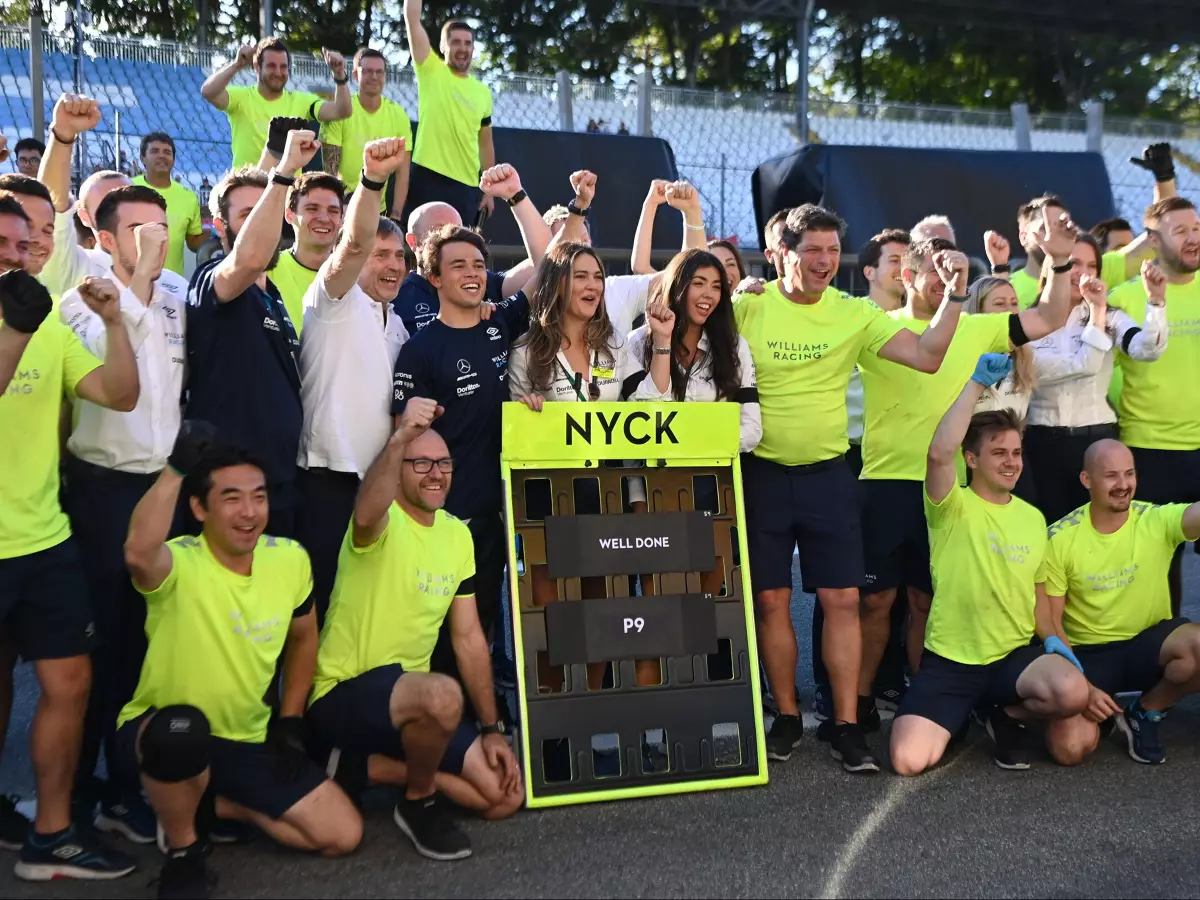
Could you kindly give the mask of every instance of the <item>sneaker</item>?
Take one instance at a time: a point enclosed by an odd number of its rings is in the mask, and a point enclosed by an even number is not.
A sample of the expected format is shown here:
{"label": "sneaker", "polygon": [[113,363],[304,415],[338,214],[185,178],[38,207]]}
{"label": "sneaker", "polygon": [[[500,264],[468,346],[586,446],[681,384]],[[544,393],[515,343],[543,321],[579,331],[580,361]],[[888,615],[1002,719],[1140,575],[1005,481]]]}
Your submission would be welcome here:
{"label": "sneaker", "polygon": [[21,851],[13,873],[22,880],[40,882],[60,878],[87,880],[112,880],[129,874],[135,870],[136,862],[133,858],[105,846],[87,832],[73,826],[54,836],[40,836],[31,831]]}
{"label": "sneaker", "polygon": [[1029,769],[1031,764],[1027,743],[1027,730],[1023,723],[1009,716],[1001,707],[997,706],[987,718],[986,729],[994,744],[994,761],[997,766],[1006,770],[1020,771]]}
{"label": "sneaker", "polygon": [[879,764],[871,754],[865,739],[864,731],[860,725],[852,723],[836,724],[830,743],[831,754],[833,758],[840,761],[845,771],[852,773],[874,773],[880,770]]}
{"label": "sneaker", "polygon": [[94,827],[100,832],[119,835],[136,844],[145,845],[155,843],[157,828],[157,818],[146,802],[139,796],[129,798],[128,802],[109,804],[101,804],[98,814],[94,817]]}
{"label": "sneaker", "polygon": [[190,847],[170,851],[162,867],[158,880],[158,891],[157,895],[160,900],[207,900],[216,882],[216,874],[209,871],[206,864],[207,848],[199,842]]}
{"label": "sneaker", "polygon": [[896,685],[874,685],[873,694],[878,709],[895,712],[898,710],[908,687],[903,683]]}
{"label": "sneaker", "polygon": [[864,734],[877,733],[881,727],[881,719],[874,696],[859,696],[857,710],[858,723]]}
{"label": "sneaker", "polygon": [[31,825],[30,821],[16,809],[17,797],[0,795],[0,848],[16,851],[22,850]]}
{"label": "sneaker", "polygon": [[823,722],[833,718],[833,711],[831,693],[831,686],[827,683],[819,683],[815,686],[814,703],[814,716],[818,721]]}
{"label": "sneaker", "polygon": [[1159,724],[1166,715],[1161,711],[1144,709],[1138,701],[1116,719],[1116,725],[1127,739],[1129,756],[1138,763],[1157,765],[1166,761],[1165,751],[1159,739]]}
{"label": "sneaker", "polygon": [[206,836],[213,845],[229,845],[251,843],[257,835],[257,831],[252,825],[238,821],[226,819],[216,818],[209,825]]}
{"label": "sneaker", "polygon": [[412,842],[418,853],[427,858],[440,861],[449,861],[463,859],[471,855],[472,850],[469,838],[455,823],[444,801],[435,794],[418,800],[402,799],[394,808],[393,818],[398,827]]}
{"label": "sneaker", "polygon": [[790,757],[792,750],[800,744],[803,734],[803,720],[798,716],[779,714],[774,719],[766,737],[767,758],[771,760],[782,762],[787,761]]}

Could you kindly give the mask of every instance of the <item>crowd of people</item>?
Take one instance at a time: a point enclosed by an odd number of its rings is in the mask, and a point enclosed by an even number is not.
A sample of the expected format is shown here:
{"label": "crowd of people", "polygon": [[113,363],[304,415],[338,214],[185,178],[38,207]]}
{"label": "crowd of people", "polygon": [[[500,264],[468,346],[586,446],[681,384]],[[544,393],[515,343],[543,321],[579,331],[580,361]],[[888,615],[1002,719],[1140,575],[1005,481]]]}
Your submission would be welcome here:
{"label": "crowd of people", "polygon": [[[387,61],[370,49],[354,55],[355,97],[342,56],[325,52],[337,88],[332,101],[287,91],[288,50],[276,38],[247,49],[205,83],[202,95],[230,115],[235,163],[207,198],[220,251],[183,279],[182,256],[206,240],[195,197],[171,180],[175,144],[161,131],[142,138],[143,177],[100,170],[71,192],[71,151],[102,117],[96,100],[66,94],[55,104],[46,147],[17,147],[18,172],[0,176],[0,426],[10,442],[0,481],[0,741],[6,737],[17,657],[32,663],[42,693],[29,737],[38,795],[34,822],[0,798],[0,845],[17,852],[18,878],[121,878],[137,865],[97,832],[162,848],[161,897],[208,896],[210,848],[261,831],[285,846],[338,857],[362,840],[361,794],[370,786],[395,787],[394,822],[424,857],[454,861],[472,853],[450,805],[492,820],[512,816],[526,796],[496,680],[506,669],[501,609],[508,556],[500,462],[504,402],[738,402],[746,533],[761,662],[775,709],[766,738],[769,759],[785,762],[801,740],[791,560],[818,601],[813,628],[821,740],[849,773],[880,770],[866,736],[880,729],[880,708],[896,709],[888,757],[898,776],[931,768],[976,717],[988,729],[999,767],[1029,768],[1031,723],[1038,721],[1053,759],[1075,766],[1117,729],[1137,762],[1166,761],[1157,726],[1178,699],[1200,689],[1200,627],[1180,617],[1180,551],[1200,533],[1200,412],[1175,390],[1200,368],[1200,217],[1175,191],[1169,146],[1152,145],[1139,160],[1158,182],[1140,236],[1123,220],[1080,231],[1060,198],[1044,194],[1016,211],[1025,264],[1014,271],[1004,237],[985,235],[991,272],[974,280],[945,216],[878,233],[857,254],[868,296],[837,290],[845,223],[813,204],[777,212],[766,225],[766,256],[778,279],[750,277],[736,245],[707,240],[699,194],[686,182],[652,182],[633,241],[632,275],[610,275],[589,242],[588,213],[603,192],[591,171],[571,175],[568,203],[540,211],[512,164],[494,162],[487,89],[470,77],[471,29],[451,21],[435,55],[414,0],[404,2],[422,103],[416,150],[404,112],[381,96]],[[467,222],[499,205],[515,216],[529,258],[505,271],[490,270],[487,243]],[[661,273],[650,268],[650,232],[663,205],[681,214],[683,247]],[[558,602],[558,585],[534,578],[533,603]],[[630,513],[654,512],[644,490],[630,486]],[[258,74],[257,88],[229,86],[245,65]],[[657,661],[638,661],[638,683],[654,685]],[[305,171],[323,150],[325,171]]]}

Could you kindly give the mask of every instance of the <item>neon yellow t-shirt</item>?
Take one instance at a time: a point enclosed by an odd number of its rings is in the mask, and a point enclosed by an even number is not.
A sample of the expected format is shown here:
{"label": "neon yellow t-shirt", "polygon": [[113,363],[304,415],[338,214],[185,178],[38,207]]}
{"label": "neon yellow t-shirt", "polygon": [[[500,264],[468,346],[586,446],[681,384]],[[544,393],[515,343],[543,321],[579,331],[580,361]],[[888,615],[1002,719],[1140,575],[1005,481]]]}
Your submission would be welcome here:
{"label": "neon yellow t-shirt", "polygon": [[1157,505],[1135,501],[1130,506],[1128,520],[1114,534],[1097,533],[1090,519],[1090,502],[1050,526],[1045,585],[1048,596],[1066,597],[1062,622],[1071,645],[1089,646],[1127,640],[1172,615],[1167,574],[1176,548],[1187,539],[1181,527],[1186,504]]}
{"label": "neon yellow t-shirt", "polygon": [[1020,309],[1027,309],[1036,304],[1039,298],[1038,289],[1039,281],[1026,273],[1024,269],[1020,269],[1011,273],[1010,282],[1018,298]]}
{"label": "neon yellow t-shirt", "polygon": [[[1110,289],[1126,281],[1126,257],[1117,250],[1102,254],[1100,277]],[[1038,303],[1039,297],[1038,287],[1039,280],[1030,276],[1022,269],[1011,274],[1010,281],[1018,298],[1020,309],[1027,309]]]}
{"label": "neon yellow t-shirt", "polygon": [[30,338],[6,391],[0,397],[0,434],[5,436],[3,462],[0,466],[0,560],[33,554],[57,545],[71,536],[70,523],[59,503],[59,419],[63,401],[72,396],[79,381],[102,364],[55,315],[48,317]]}
{"label": "neon yellow t-shirt", "polygon": [[455,74],[436,53],[430,52],[423,62],[414,65],[418,87],[418,130],[413,158],[413,163],[465,184],[478,186],[481,166],[478,135],[482,127],[489,125],[493,112],[491,91],[481,82],[472,76],[461,77]]}
{"label": "neon yellow t-shirt", "polygon": [[[1200,404],[1181,401],[1180,391],[1200,381],[1200,278],[1185,284],[1168,284],[1166,292],[1167,346],[1162,356],[1155,362],[1138,362],[1121,353],[1115,356],[1123,374],[1123,382],[1118,409],[1122,441],[1130,446],[1150,449],[1189,450],[1200,448]],[[1127,282],[1110,295],[1110,305],[1121,308],[1137,322],[1144,322],[1147,303],[1141,281]]]}
{"label": "neon yellow t-shirt", "polygon": [[305,604],[312,590],[312,576],[308,554],[296,540],[261,535],[254,552],[252,576],[242,576],[226,568],[213,556],[204,536],[186,535],[167,542],[173,561],[171,572],[157,589],[144,593],[147,606],[146,632],[149,644],[134,697],[119,713],[118,727],[151,709],[180,704],[195,706],[205,714],[215,737],[249,743],[264,742],[271,710],[263,701],[272,681],[295,610]]}
{"label": "neon yellow t-shirt", "polygon": [[186,237],[203,234],[203,225],[198,198],[194,191],[173,180],[168,188],[162,189],[148,183],[143,175],[133,178],[133,184],[150,187],[166,199],[169,235],[168,248],[165,266],[180,275],[184,275],[184,249]]}
{"label": "neon yellow t-shirt", "polygon": [[[406,150],[411,153],[413,146],[412,122],[403,107],[385,97],[381,99],[380,108],[372,113],[364,109],[357,94],[352,99],[352,113],[347,119],[329,123],[322,128],[321,137],[323,146],[336,146],[341,148],[339,176],[350,192],[358,186],[363,165],[363,149],[368,142],[388,138],[404,138]],[[386,190],[381,201],[381,210],[386,211]]]}
{"label": "neon yellow t-shirt", "polygon": [[304,296],[316,278],[318,270],[308,268],[299,262],[292,251],[288,250],[280,254],[279,261],[275,267],[267,272],[268,279],[275,285],[281,296],[286,310],[298,336],[302,333],[304,314]]}
{"label": "neon yellow t-shirt", "polygon": [[1004,506],[987,502],[970,489],[955,484],[940,504],[934,504],[924,492],[924,504],[929,530],[934,596],[926,631],[925,648],[943,657],[967,665],[987,665],[1030,642],[1035,632],[1036,584],[1044,581],[1047,537],[1045,519],[1037,509],[1014,496]]}
{"label": "neon yellow t-shirt", "polygon": [[[895,479],[921,481],[925,479],[927,453],[938,424],[960,393],[984,354],[1007,352],[1009,347],[1009,314],[961,315],[944,360],[936,373],[928,374],[870,355],[860,361],[864,393],[863,468],[860,477],[865,480]],[[887,314],[904,327],[919,334],[928,329],[929,321],[914,319],[907,307]]]}
{"label": "neon yellow t-shirt", "polygon": [[388,522],[379,540],[367,547],[354,547],[349,527],[339,554],[338,570],[327,618],[322,632],[311,702],[320,699],[339,683],[385,665],[400,664],[406,671],[428,672],[439,630],[455,597],[472,595],[475,567],[472,537],[465,523],[439,509],[430,528],[417,523],[393,501],[388,513]]}
{"label": "neon yellow t-shirt", "polygon": [[763,294],[740,294],[734,301],[735,320],[754,358],[764,436],[754,452],[759,457],[790,466],[815,463],[844,454],[848,450],[846,393],[854,366],[867,356],[876,354],[903,327],[869,300],[846,297],[831,285],[816,304],[796,304],[784,297],[775,283],[765,285]]}
{"label": "neon yellow t-shirt", "polygon": [[270,101],[263,97],[256,86],[229,86],[227,90],[229,102],[225,112],[230,124],[233,162],[232,167],[257,164],[266,144],[271,119],[275,117],[298,117],[312,120],[317,118],[318,112],[325,101],[316,95],[308,92],[284,90],[278,100]]}

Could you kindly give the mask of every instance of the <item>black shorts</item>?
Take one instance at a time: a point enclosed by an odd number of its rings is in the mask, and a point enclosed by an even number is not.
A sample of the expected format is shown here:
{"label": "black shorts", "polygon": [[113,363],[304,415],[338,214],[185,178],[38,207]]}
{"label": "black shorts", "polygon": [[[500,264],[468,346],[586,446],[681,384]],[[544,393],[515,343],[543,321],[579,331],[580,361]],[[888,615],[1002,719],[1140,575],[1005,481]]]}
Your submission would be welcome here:
{"label": "black shorts", "polygon": [[920,667],[911,682],[895,716],[913,715],[931,720],[953,734],[966,722],[971,710],[980,705],[1012,705],[1021,701],[1016,689],[1018,678],[1031,664],[1045,654],[1041,646],[1026,645],[1016,649],[1001,659],[986,665],[968,665],[950,660],[924,649]]}
{"label": "black shorts", "polygon": [[27,661],[70,658],[89,654],[96,646],[96,632],[91,604],[77,546],[71,537],[54,546],[28,555],[0,560],[0,629],[13,640],[20,656]]}
{"label": "black shorts", "polygon": [[[229,740],[213,736],[211,740],[209,792],[277,821],[297,803],[321,786],[328,778],[315,762],[309,761],[300,776],[289,783],[277,778],[275,754],[268,744],[258,744]],[[137,738],[141,724],[157,711],[150,710],[119,728],[116,735],[115,749],[121,777],[129,783],[138,783]]]}
{"label": "black shorts", "polygon": [[802,578],[806,590],[856,588],[863,582],[864,570],[858,501],[858,484],[843,456],[805,466],[789,467],[744,453],[741,459],[745,505],[747,542],[750,556],[752,585],[754,592],[792,587],[791,577],[793,550],[798,547]]}
{"label": "black shorts", "polygon": [[896,480],[861,480],[861,515],[865,579],[861,587],[864,594],[908,585],[927,594],[932,594],[928,529],[923,502],[924,482]]}
{"label": "black shorts", "polygon": [[1105,644],[1073,647],[1084,669],[1084,673],[1091,684],[1111,695],[1119,693],[1146,691],[1162,680],[1163,671],[1159,658],[1164,641],[1178,628],[1191,623],[1189,619],[1181,617],[1162,621],[1148,628],[1133,638]]}
{"label": "black shorts", "polygon": [[[376,668],[336,686],[312,705],[308,712],[309,727],[314,734],[314,748],[321,747],[327,750],[333,747],[352,754],[364,756],[379,754],[401,760],[405,758],[401,732],[395,730],[390,717],[390,698],[397,681],[405,673],[401,665],[393,664]],[[461,776],[466,754],[479,735],[473,724],[464,718],[452,736],[439,768],[442,772]]]}

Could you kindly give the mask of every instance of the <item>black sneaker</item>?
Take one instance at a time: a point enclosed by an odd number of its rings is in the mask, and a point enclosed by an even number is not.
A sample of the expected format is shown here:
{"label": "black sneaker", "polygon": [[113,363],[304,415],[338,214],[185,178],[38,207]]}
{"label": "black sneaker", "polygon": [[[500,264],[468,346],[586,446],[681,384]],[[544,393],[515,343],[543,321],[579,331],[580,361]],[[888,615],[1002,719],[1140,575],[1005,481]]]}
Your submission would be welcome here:
{"label": "black sneaker", "polygon": [[205,860],[209,849],[199,842],[190,847],[170,851],[159,875],[157,896],[162,900],[207,900],[216,882],[216,875],[208,870]]}
{"label": "black sneaker", "polygon": [[403,799],[395,805],[393,817],[398,827],[412,842],[418,853],[427,858],[440,861],[453,861],[469,857],[472,852],[471,843],[467,835],[458,828],[443,800],[436,795],[418,800]]}
{"label": "black sneaker", "polygon": [[881,717],[873,696],[859,696],[857,710],[858,723],[864,734],[877,733],[881,727]]}
{"label": "black sneaker", "polygon": [[800,744],[803,734],[803,722],[800,716],[779,714],[774,719],[766,737],[767,756],[769,760],[784,762],[790,758],[792,750]]}
{"label": "black sneaker", "polygon": [[1007,715],[1002,707],[996,706],[987,719],[986,729],[994,744],[994,761],[997,766],[1005,770],[1020,771],[1029,769],[1031,764],[1027,741],[1027,730],[1023,723]]}
{"label": "black sneaker", "polygon": [[873,694],[878,709],[895,712],[899,709],[901,703],[906,693],[907,687],[903,682],[897,685],[874,685]]}
{"label": "black sneaker", "polygon": [[879,764],[870,753],[862,727],[853,723],[840,723],[835,726],[830,742],[831,756],[842,763],[843,768],[849,773],[874,773],[880,770]]}
{"label": "black sneaker", "polygon": [[117,834],[134,843],[145,845],[154,843],[156,838],[157,822],[155,814],[141,796],[137,795],[124,798],[124,802],[112,803],[102,803],[94,819],[94,826],[98,831],[110,834]]}
{"label": "black sneaker", "polygon": [[16,851],[22,850],[31,825],[30,821],[16,809],[17,797],[0,795],[0,848]]}
{"label": "black sneaker", "polygon": [[1165,751],[1159,738],[1159,725],[1164,717],[1163,712],[1143,709],[1139,701],[1116,719],[1116,725],[1127,739],[1129,756],[1139,763],[1157,765],[1166,761]]}
{"label": "black sneaker", "polygon": [[21,850],[20,856],[13,873],[22,880],[40,882],[60,878],[87,880],[112,880],[128,875],[136,869],[136,862],[132,857],[110,849],[99,842],[91,832],[73,826],[51,839],[31,831]]}

